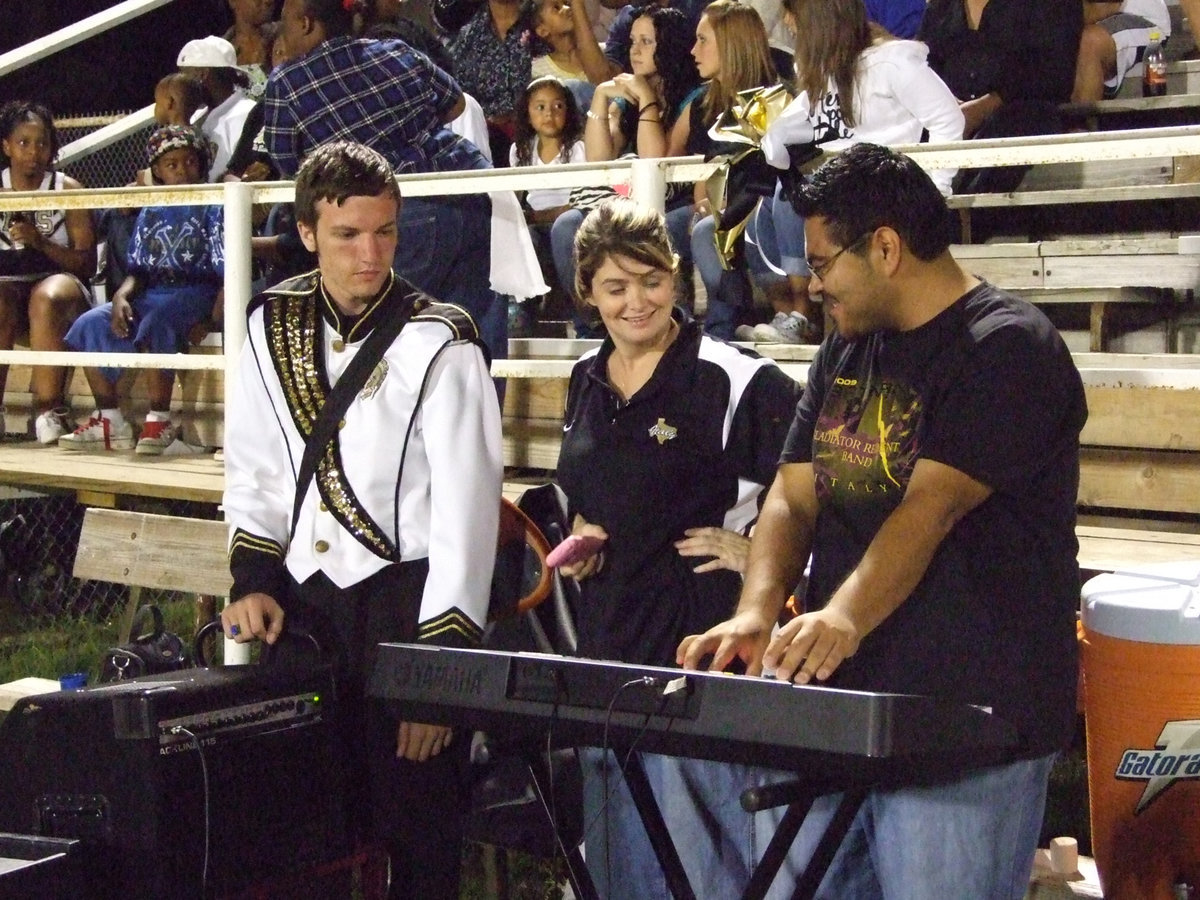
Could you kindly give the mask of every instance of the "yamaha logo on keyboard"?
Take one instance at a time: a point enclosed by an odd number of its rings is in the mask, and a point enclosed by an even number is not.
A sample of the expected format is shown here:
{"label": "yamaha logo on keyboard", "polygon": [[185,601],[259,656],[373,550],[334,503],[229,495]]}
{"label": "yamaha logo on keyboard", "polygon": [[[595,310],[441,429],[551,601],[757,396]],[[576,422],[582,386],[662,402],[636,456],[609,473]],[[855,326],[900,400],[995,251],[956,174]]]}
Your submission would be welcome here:
{"label": "yamaha logo on keyboard", "polygon": [[406,687],[410,686],[423,690],[445,694],[464,695],[480,695],[483,687],[483,673],[477,669],[468,669],[452,663],[429,662],[405,660],[396,667],[394,676],[397,686]]}
{"label": "yamaha logo on keyboard", "polygon": [[1135,814],[1140,814],[1164,791],[1178,780],[1200,780],[1200,720],[1175,720],[1165,724],[1155,744],[1155,749],[1125,749],[1115,773],[1116,779],[1146,781],[1147,785],[1136,807]]}

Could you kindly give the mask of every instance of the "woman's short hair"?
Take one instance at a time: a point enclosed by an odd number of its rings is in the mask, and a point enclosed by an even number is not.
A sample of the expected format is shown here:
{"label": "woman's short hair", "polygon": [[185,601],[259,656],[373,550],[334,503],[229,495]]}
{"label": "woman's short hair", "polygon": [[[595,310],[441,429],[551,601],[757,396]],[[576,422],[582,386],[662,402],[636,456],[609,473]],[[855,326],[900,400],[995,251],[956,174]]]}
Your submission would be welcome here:
{"label": "woman's short hair", "polygon": [[610,257],[622,256],[674,275],[678,268],[678,258],[672,247],[664,216],[658,211],[630,200],[622,198],[607,201],[589,213],[584,219],[575,237],[574,251],[576,262],[575,291],[581,305],[585,305],[592,292],[592,282],[597,272]]}
{"label": "woman's short hair", "polygon": [[295,213],[297,221],[315,229],[317,219],[316,204],[321,200],[340,205],[353,196],[373,197],[389,192],[399,205],[401,197],[391,165],[380,153],[364,145],[348,141],[337,141],[320,146],[307,156],[300,167],[295,180]]}

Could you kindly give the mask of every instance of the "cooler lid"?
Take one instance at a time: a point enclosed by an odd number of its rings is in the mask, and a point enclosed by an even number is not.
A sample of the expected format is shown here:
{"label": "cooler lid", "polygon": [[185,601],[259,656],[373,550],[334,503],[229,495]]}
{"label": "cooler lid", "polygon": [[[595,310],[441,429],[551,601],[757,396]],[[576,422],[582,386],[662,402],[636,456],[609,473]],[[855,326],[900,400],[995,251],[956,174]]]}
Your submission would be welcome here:
{"label": "cooler lid", "polygon": [[1127,568],[1094,577],[1083,585],[1081,616],[1085,628],[1110,637],[1150,643],[1200,645],[1200,559]]}

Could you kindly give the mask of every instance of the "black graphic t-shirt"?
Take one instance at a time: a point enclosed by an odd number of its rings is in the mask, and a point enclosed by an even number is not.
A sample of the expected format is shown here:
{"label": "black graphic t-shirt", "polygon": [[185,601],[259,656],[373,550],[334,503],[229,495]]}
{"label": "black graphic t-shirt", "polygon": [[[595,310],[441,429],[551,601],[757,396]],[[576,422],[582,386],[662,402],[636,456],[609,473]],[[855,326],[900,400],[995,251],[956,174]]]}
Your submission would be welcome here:
{"label": "black graphic t-shirt", "polygon": [[1066,741],[1074,722],[1076,664],[1074,622],[1079,593],[1074,527],[1078,480],[1078,438],[1087,414],[1081,381],[1067,349],[1052,325],[1032,306],[984,282],[920,329],[848,341],[832,336],[818,352],[782,460],[813,463],[819,507],[806,608],[820,609],[859,561],[880,527],[901,501],[917,460],[930,459],[952,467],[993,488],[991,497],[961,520],[943,541],[915,591],[837,671],[835,686],[944,696],[988,706],[1018,727],[1030,754],[1048,753]]}

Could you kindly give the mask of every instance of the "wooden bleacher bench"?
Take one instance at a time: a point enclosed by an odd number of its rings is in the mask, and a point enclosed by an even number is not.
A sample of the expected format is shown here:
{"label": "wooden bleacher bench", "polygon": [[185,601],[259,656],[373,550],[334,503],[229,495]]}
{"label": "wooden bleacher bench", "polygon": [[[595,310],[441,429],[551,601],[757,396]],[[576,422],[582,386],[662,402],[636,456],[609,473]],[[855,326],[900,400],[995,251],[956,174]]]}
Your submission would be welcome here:
{"label": "wooden bleacher bench", "polygon": [[1016,243],[966,244],[952,246],[953,255],[965,268],[1003,288],[1016,291],[1036,303],[1087,303],[1091,306],[1090,352],[1106,351],[1106,324],[1109,306],[1114,303],[1156,303],[1168,306],[1175,300],[1188,297],[1200,284],[1200,236],[1188,235],[1177,237],[1120,238],[1082,238]]}
{"label": "wooden bleacher bench", "polygon": [[[1158,536],[1167,532],[1200,535],[1200,355],[1075,354],[1076,362],[1083,374],[1090,412],[1082,437],[1079,501],[1081,513],[1123,514],[1138,521],[1081,519],[1082,525],[1111,529],[1107,534],[1081,531],[1081,561],[1096,540],[1126,540],[1125,545],[1106,543],[1097,559],[1108,562],[1123,545],[1133,563],[1145,553],[1137,542],[1164,545],[1171,554],[1188,543]],[[85,504],[114,507],[126,496],[178,498],[220,503],[224,480],[222,464],[211,456],[138,458],[131,453],[82,454],[26,443],[0,445],[0,482],[29,487],[72,488]],[[567,381],[574,360],[595,342],[535,340],[513,342],[513,358],[495,362],[495,371],[509,377],[504,414],[504,462],[509,472],[504,495],[514,500],[523,488],[519,475],[534,483],[551,479],[557,464]],[[224,526],[214,522],[192,526],[185,520],[186,529],[175,537],[164,537],[170,552],[159,556],[130,545],[138,564],[177,565],[189,540],[209,541],[205,569],[225,579]],[[93,521],[147,540],[161,517],[93,509],[85,520],[85,532],[94,533]],[[783,369],[802,383],[815,346],[758,345],[759,350],[776,358]],[[119,582],[139,571],[130,560],[116,558],[108,570]],[[220,397],[221,372],[208,372],[213,397]],[[223,591],[208,583],[202,590],[220,596]],[[220,422],[219,405],[213,405],[214,422]],[[192,571],[176,571],[176,577],[192,577]],[[130,515],[144,516],[134,528]]]}
{"label": "wooden bleacher bench", "polygon": [[[184,427],[184,437],[188,442],[201,446],[220,446],[223,433],[223,374],[215,370],[180,370],[176,374],[171,407]],[[8,433],[24,432],[31,415],[35,415],[31,390],[32,366],[10,365],[4,400]],[[66,390],[73,418],[81,422],[86,420],[95,407],[82,367],[73,367]],[[122,381],[123,396],[128,398],[123,407],[132,416],[131,420],[139,426],[149,405],[144,380],[136,370],[128,370]],[[191,348],[192,353],[220,353],[219,343],[209,346]]]}
{"label": "wooden bleacher bench", "polygon": [[228,597],[232,584],[226,549],[229,528],[224,522],[90,507],[85,513],[73,570],[74,577],[129,585],[129,598],[119,629],[119,643],[127,643],[134,615],[140,603],[142,589],[167,590],[212,597]]}
{"label": "wooden bleacher bench", "polygon": [[1059,110],[1067,123],[1082,124],[1090,130],[1107,129],[1111,130],[1135,127],[1159,127],[1193,123],[1200,108],[1200,93],[1168,93],[1164,96],[1152,97],[1135,96],[1080,103],[1069,102],[1060,104]]}

